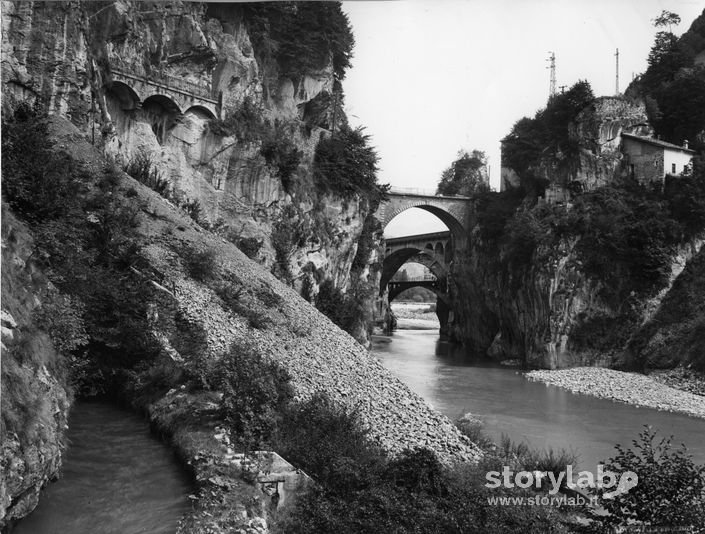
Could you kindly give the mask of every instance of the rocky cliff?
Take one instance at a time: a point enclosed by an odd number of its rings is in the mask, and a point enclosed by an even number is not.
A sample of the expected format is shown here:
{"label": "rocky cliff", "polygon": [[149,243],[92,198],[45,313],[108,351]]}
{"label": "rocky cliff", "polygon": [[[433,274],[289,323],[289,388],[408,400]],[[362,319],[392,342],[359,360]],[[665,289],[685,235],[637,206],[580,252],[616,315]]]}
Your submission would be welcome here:
{"label": "rocky cliff", "polygon": [[[506,248],[497,254],[488,253],[486,244],[479,240],[474,243],[464,262],[459,264],[454,279],[459,294],[467,296],[459,304],[459,317],[455,322],[453,336],[468,345],[473,352],[499,360],[518,360],[527,367],[556,368],[589,365],[641,369],[669,367],[698,361],[699,333],[698,304],[702,290],[696,267],[702,260],[702,239],[694,239],[673,250],[665,268],[668,272],[664,287],[649,296],[639,295],[623,286],[614,292],[604,281],[585,272],[585,256],[580,252],[580,237],[562,239],[551,245],[539,245],[532,255],[531,265],[506,264]],[[688,303],[686,312],[675,307],[683,298]],[[680,352],[672,349],[679,345],[684,347]],[[682,340],[678,332],[685,333]]]}
{"label": "rocky cliff", "polygon": [[[315,150],[320,140],[331,136],[331,129],[345,124],[340,85],[334,80],[335,60],[330,58],[297,69],[283,63],[266,47],[284,48],[282,35],[267,35],[262,28],[276,25],[269,18],[283,13],[234,4],[179,2],[142,2],[123,0],[107,4],[91,2],[4,2],[3,7],[3,84],[6,102],[40,98],[45,101],[49,112],[63,115],[92,137],[94,144],[126,167],[139,162],[155,173],[154,179],[174,204],[185,206],[203,225],[240,244],[245,243],[252,258],[299,288],[306,277],[315,290],[322,280],[331,279],[344,292],[370,273],[350,273],[370,204],[364,196],[350,202],[316,189],[313,173]],[[284,225],[296,230],[284,235],[276,229]],[[366,341],[364,327],[358,337]],[[258,31],[255,43],[250,31]]]}
{"label": "rocky cliff", "polygon": [[65,436],[69,408],[72,399],[67,383],[66,365],[47,332],[48,326],[58,326],[63,318],[54,316],[57,306],[51,306],[52,293],[57,301],[55,291],[39,268],[37,260],[33,255],[33,241],[27,228],[13,217],[3,204],[2,217],[2,408],[0,458],[0,530],[9,523],[29,513],[38,503],[40,491],[45,484],[58,477],[61,466],[61,453],[66,445]]}

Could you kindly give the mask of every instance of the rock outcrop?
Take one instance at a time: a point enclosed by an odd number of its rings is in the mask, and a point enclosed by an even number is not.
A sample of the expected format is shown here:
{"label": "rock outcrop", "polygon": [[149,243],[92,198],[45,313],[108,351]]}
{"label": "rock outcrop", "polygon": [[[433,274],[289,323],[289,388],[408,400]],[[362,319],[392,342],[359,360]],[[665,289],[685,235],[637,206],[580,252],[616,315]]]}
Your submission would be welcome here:
{"label": "rock outcrop", "polygon": [[38,503],[40,490],[48,482],[58,477],[61,466],[61,454],[65,446],[65,433],[71,397],[66,381],[66,369],[61,357],[37,319],[37,313],[41,308],[49,284],[33,257],[33,241],[26,227],[21,223],[3,206],[2,243],[2,414],[0,454],[0,529],[31,512]]}

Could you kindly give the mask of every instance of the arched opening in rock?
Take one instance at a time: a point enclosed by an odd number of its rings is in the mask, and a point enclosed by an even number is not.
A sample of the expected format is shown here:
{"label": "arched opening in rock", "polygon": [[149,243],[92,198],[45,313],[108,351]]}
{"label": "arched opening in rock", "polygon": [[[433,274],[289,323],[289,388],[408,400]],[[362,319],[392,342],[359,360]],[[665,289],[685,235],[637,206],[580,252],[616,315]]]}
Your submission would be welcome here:
{"label": "arched opening in rock", "polygon": [[142,105],[142,115],[149,123],[159,143],[163,145],[166,141],[170,132],[182,117],[180,108],[173,100],[166,96],[162,95],[153,95],[146,99]]}

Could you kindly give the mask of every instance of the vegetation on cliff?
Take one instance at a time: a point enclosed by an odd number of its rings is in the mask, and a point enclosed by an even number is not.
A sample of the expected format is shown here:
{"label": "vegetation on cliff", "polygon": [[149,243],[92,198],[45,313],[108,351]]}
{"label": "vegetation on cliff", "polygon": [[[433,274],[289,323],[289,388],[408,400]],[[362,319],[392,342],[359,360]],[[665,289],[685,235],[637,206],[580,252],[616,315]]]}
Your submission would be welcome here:
{"label": "vegetation on cliff", "polygon": [[542,266],[554,264],[567,242],[571,244],[571,256],[582,273],[600,289],[598,295],[605,306],[602,312],[578,317],[578,322],[570,333],[570,348],[578,351],[585,350],[607,351],[624,349],[627,341],[637,330],[643,311],[643,303],[654,296],[668,284],[671,273],[671,262],[677,248],[705,231],[705,174],[699,166],[694,175],[668,178],[663,192],[626,179],[577,196],[571,207],[541,203],[533,205],[525,200],[519,191],[483,194],[476,200],[479,237],[478,245],[514,292],[537,276]]}
{"label": "vegetation on cliff", "polygon": [[297,79],[306,74],[319,71],[331,63],[335,74],[338,79],[344,78],[346,70],[350,65],[354,40],[347,16],[342,10],[339,2],[287,2],[247,3],[242,6],[249,35],[261,64],[267,65],[270,59],[276,61],[281,75]]}
{"label": "vegetation on cliff", "polygon": [[566,91],[551,97],[544,109],[538,111],[533,118],[524,117],[515,123],[511,131],[502,141],[502,150],[503,166],[513,169],[521,177],[521,185],[527,194],[535,197],[542,196],[548,183],[542,168],[549,167],[568,168],[572,163],[580,148],[579,140],[569,134],[569,127],[581,111],[594,102],[595,98],[590,85],[587,81],[579,81]]}
{"label": "vegetation on cliff", "polygon": [[487,158],[483,151],[473,150],[471,154],[464,150],[460,150],[457,155],[457,159],[442,173],[441,178],[438,184],[436,194],[445,195],[459,195],[468,196],[476,193],[489,191],[489,177],[487,173]]}
{"label": "vegetation on cliff", "polygon": [[644,98],[646,102],[649,121],[662,138],[679,146],[687,139],[693,148],[699,151],[705,149],[705,138],[703,134],[705,127],[705,66],[695,64],[695,57],[705,50],[705,11],[694,21],[688,31],[678,38],[671,31],[681,20],[676,14],[665,11],[653,21],[658,30],[654,44],[649,54],[647,71],[630,85],[626,92],[628,96]]}
{"label": "vegetation on cliff", "polygon": [[[486,273],[492,273],[508,299],[532,300],[531,293],[548,276],[558,276],[569,292],[574,288],[586,292],[587,309],[560,323],[567,337],[567,349],[581,355],[621,355],[614,361],[639,368],[674,365],[680,361],[703,367],[699,339],[700,326],[691,307],[675,308],[667,297],[654,320],[640,327],[650,305],[671,282],[674,258],[700,239],[705,229],[705,166],[704,162],[705,106],[704,68],[694,64],[694,57],[705,49],[705,14],[679,39],[664,29],[659,32],[649,58],[649,68],[627,91],[626,99],[645,98],[650,121],[660,136],[680,146],[687,139],[696,151],[692,170],[681,176],[666,176],[664,184],[642,184],[619,169],[607,183],[584,192],[584,184],[565,181],[580,170],[584,154],[597,153],[592,140],[580,137],[577,118],[596,102],[588,83],[582,81],[553,98],[532,118],[521,118],[503,140],[503,165],[517,171],[521,185],[500,193],[489,192],[476,195],[473,245],[484,253]],[[518,326],[501,334],[518,354],[529,355],[550,337],[555,343],[559,335],[545,311],[525,310],[537,322],[530,330]],[[552,204],[539,201],[551,179],[571,192],[569,204]],[[669,357],[661,337],[671,338],[680,333],[679,357]],[[699,295],[699,284],[690,282],[674,286],[675,295]],[[678,17],[665,11],[655,22],[663,29],[677,22]],[[512,320],[488,320],[491,329],[498,321],[512,324]],[[681,330],[676,324],[680,321],[689,326]],[[482,342],[485,346],[493,340],[489,335]],[[494,308],[498,316],[509,311]]]}

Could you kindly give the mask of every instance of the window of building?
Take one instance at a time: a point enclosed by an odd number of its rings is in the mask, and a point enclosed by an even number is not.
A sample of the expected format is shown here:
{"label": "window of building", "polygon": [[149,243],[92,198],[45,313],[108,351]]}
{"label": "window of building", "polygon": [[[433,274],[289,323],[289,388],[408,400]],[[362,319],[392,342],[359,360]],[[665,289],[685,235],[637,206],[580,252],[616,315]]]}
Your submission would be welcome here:
{"label": "window of building", "polygon": [[676,169],[676,165],[674,162],[672,165],[672,174],[675,174],[677,172]]}

